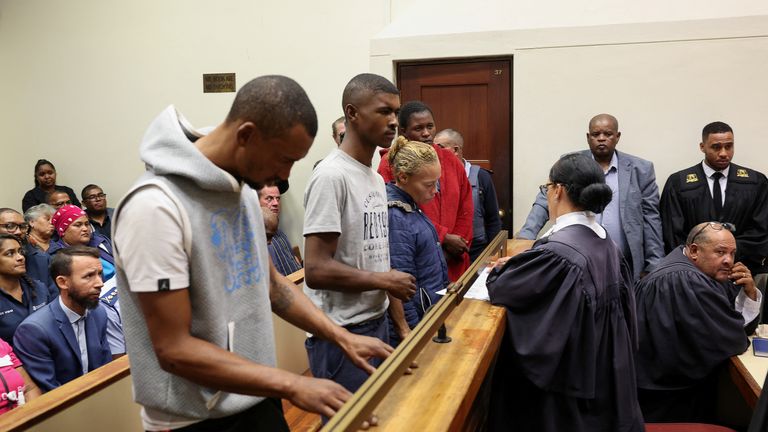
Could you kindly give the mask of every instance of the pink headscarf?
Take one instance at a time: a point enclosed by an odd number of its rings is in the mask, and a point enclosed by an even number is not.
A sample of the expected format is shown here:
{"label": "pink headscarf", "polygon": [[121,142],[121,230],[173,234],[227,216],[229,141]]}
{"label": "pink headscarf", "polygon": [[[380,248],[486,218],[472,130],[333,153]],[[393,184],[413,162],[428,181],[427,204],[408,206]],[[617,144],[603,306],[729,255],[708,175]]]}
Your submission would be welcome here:
{"label": "pink headscarf", "polygon": [[62,236],[71,223],[86,214],[82,209],[74,205],[63,205],[53,216],[51,222],[60,236]]}

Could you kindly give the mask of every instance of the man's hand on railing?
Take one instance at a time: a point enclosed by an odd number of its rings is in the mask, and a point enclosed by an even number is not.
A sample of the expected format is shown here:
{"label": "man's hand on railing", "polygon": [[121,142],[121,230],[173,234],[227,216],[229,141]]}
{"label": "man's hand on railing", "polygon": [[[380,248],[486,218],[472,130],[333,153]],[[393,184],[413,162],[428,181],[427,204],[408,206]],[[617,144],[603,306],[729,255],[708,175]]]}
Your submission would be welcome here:
{"label": "man's hand on railing", "polygon": [[376,338],[354,334],[342,328],[340,334],[335,340],[340,348],[344,351],[348,358],[352,361],[354,365],[370,374],[375,373],[375,368],[367,361],[374,358],[386,359],[394,350],[391,346]]}
{"label": "man's hand on railing", "polygon": [[307,377],[300,375],[294,375],[294,380],[289,384],[288,399],[292,404],[306,411],[314,412],[330,418],[335,414],[352,395],[350,392],[340,385],[330,380]]}

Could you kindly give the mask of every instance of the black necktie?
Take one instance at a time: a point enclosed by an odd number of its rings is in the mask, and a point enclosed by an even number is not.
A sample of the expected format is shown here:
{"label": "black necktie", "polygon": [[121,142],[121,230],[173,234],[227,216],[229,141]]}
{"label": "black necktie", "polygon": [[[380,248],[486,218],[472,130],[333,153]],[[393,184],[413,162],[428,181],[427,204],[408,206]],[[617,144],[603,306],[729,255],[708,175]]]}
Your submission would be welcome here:
{"label": "black necktie", "polygon": [[720,172],[716,172],[712,174],[713,181],[713,185],[712,194],[716,217],[717,220],[720,220],[721,215],[722,211],[722,194],[720,184],[720,180],[724,175]]}

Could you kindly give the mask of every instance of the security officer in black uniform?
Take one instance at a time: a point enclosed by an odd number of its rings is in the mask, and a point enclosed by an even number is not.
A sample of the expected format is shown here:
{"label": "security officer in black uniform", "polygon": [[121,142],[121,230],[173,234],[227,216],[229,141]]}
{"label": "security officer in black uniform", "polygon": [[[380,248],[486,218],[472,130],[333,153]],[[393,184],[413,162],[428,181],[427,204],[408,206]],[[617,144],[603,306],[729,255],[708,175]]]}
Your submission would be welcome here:
{"label": "security officer in black uniform", "polygon": [[[729,222],[735,225],[734,235],[737,243],[737,260],[742,261],[754,275],[768,272],[768,186],[768,181],[763,173],[730,162],[734,154],[734,137],[732,128],[728,124],[717,121],[704,126],[700,148],[705,156],[703,162],[673,174],[668,178],[662,193],[660,204],[664,243],[666,253],[685,242],[687,233],[698,223],[709,221]],[[758,286],[763,292],[765,283],[760,284],[755,276]]]}

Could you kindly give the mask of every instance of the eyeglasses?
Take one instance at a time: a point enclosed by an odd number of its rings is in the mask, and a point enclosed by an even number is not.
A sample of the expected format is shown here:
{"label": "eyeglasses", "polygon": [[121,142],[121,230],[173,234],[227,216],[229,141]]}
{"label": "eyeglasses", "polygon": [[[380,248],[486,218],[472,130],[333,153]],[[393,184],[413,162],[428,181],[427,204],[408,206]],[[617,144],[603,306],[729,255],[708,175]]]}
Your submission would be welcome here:
{"label": "eyeglasses", "polygon": [[84,198],[84,200],[93,201],[104,199],[106,198],[107,194],[103,193],[98,193],[100,194],[95,194],[89,195]]}
{"label": "eyeglasses", "polygon": [[716,231],[720,231],[726,229],[731,232],[735,232],[736,228],[734,224],[726,222],[708,222],[699,229],[693,236],[689,242],[690,244],[695,243],[696,238],[708,227],[710,227]]}
{"label": "eyeglasses", "polygon": [[541,193],[546,195],[549,187],[558,184],[558,183],[553,182],[549,182],[539,186]]}
{"label": "eyeglasses", "polygon": [[11,222],[0,225],[6,232],[12,232],[16,230],[16,229],[20,229],[22,232],[26,232],[29,228],[29,224],[27,223],[23,223],[19,224]]}

